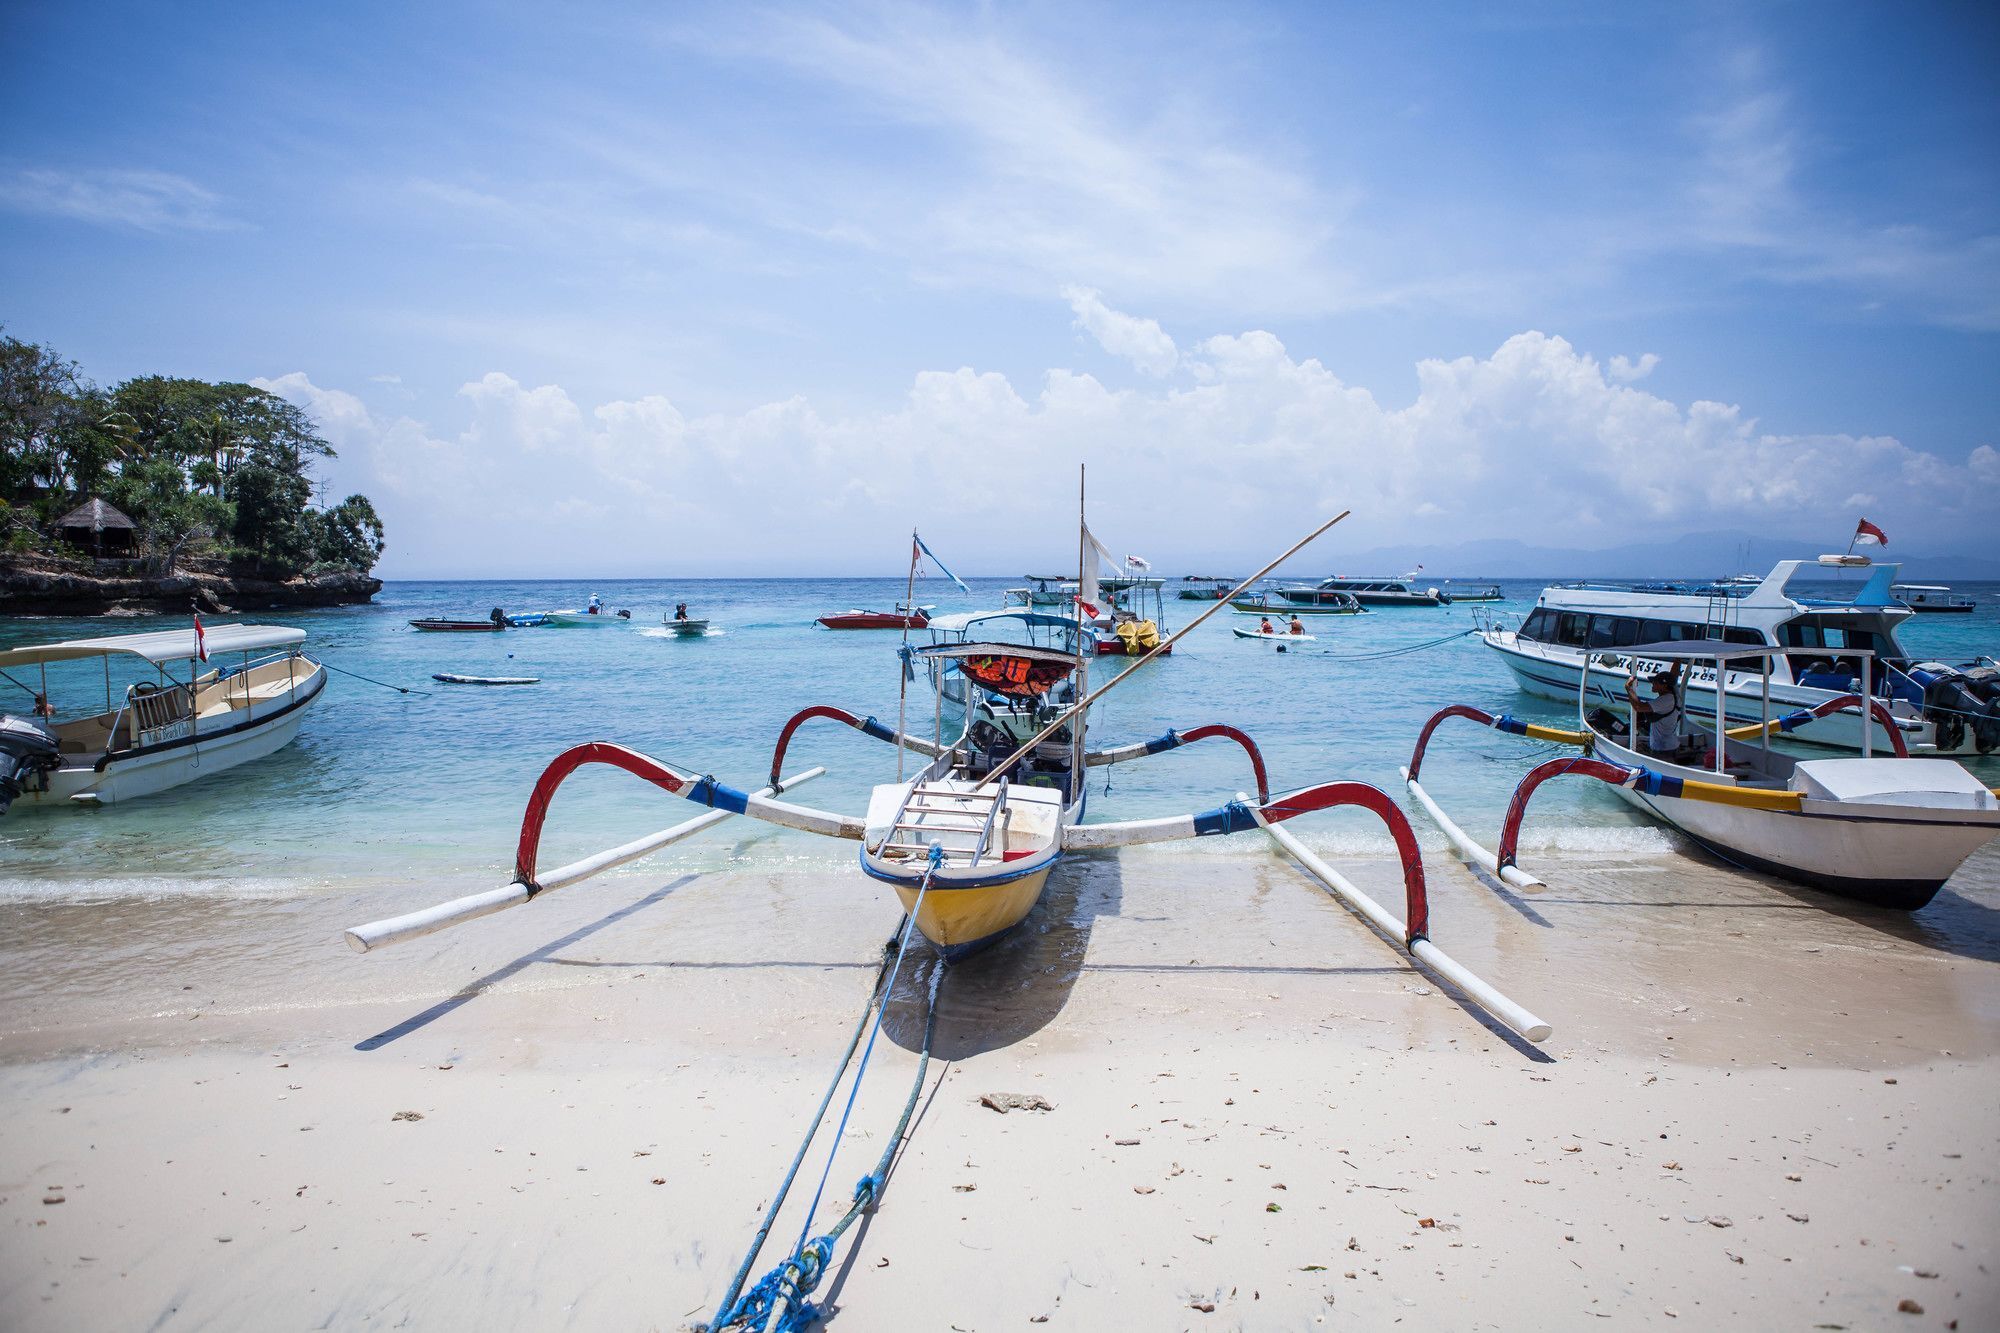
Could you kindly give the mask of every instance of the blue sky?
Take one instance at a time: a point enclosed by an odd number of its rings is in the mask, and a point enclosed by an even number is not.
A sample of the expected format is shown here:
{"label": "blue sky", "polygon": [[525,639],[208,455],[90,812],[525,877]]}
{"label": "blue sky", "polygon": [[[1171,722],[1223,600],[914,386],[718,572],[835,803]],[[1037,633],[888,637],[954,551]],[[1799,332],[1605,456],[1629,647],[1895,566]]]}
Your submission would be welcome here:
{"label": "blue sky", "polygon": [[262,381],[314,409],[341,452],[329,486],[369,492],[390,523],[387,576],[894,572],[912,517],[968,568],[1012,573],[1061,553],[1075,462],[1092,463],[1094,527],[1165,565],[1241,564],[1337,507],[1357,511],[1330,550],[1503,535],[1584,548],[1720,527],[1841,542],[1863,512],[1906,548],[2000,555],[2000,20],[1989,6],[1522,6],[478,7],[434,4],[319,8],[11,7],[0,57],[0,323],[76,358],[101,382],[150,371]]}

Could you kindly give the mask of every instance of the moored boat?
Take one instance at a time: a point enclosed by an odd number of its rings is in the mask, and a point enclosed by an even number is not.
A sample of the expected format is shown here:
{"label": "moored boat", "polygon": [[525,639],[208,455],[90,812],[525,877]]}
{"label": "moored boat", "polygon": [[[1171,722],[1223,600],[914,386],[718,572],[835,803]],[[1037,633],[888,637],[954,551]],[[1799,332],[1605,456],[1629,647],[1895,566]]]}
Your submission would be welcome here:
{"label": "moored boat", "polygon": [[923,629],[930,625],[929,606],[913,607],[899,604],[893,612],[856,609],[819,617],[815,623],[829,629],[844,630]]}
{"label": "moored boat", "polygon": [[499,632],[509,627],[510,619],[501,609],[495,608],[485,620],[460,620],[443,617],[426,617],[413,619],[407,622],[412,628],[426,632]]}
{"label": "moored boat", "polygon": [[1498,583],[1457,583],[1447,579],[1439,589],[1440,595],[1445,601],[1455,604],[1460,603],[1497,602],[1506,600],[1504,591]]}
{"label": "moored boat", "polygon": [[[0,812],[121,803],[215,775],[269,754],[289,743],[326,684],[326,668],[302,653],[305,632],[291,627],[232,624],[203,627],[54,642],[0,651],[0,670],[40,669],[41,685],[31,717],[0,717]],[[47,677],[50,664],[95,659],[103,663],[105,710],[64,720],[49,699]],[[138,680],[113,693],[113,663],[153,671],[154,680]],[[239,658],[231,667],[206,668],[205,663],[227,653]]]}
{"label": "moored boat", "polygon": [[[1792,739],[1839,748],[1858,749],[1866,730],[1874,747],[1889,748],[1892,727],[1910,749],[1919,753],[1986,754],[2000,748],[2000,670],[1917,660],[1898,643],[1897,629],[1913,612],[1890,595],[1896,564],[1872,565],[1862,556],[1781,561],[1752,587],[1734,578],[1701,585],[1568,583],[1549,586],[1515,629],[1496,622],[1482,627],[1481,640],[1502,658],[1526,692],[1564,702],[1575,695],[1587,650],[1614,650],[1592,670],[1607,700],[1631,673],[1648,674],[1662,665],[1630,650],[1630,645],[1663,641],[1709,641],[1771,648],[1774,664],[1768,677],[1724,668],[1721,680],[1732,722],[1755,722],[1763,687],[1780,707],[1809,708],[1857,690],[1862,649],[1874,655],[1872,695],[1886,706],[1886,719],[1851,710],[1830,712],[1799,730]],[[1844,601],[1816,590],[1795,592],[1792,584],[1844,570],[1866,570],[1865,580]],[[1714,705],[1716,672],[1699,667],[1687,688],[1691,708],[1705,712]]]}
{"label": "moored boat", "polygon": [[1969,613],[1975,610],[1976,602],[1972,597],[1954,592],[1946,585],[1904,584],[1892,584],[1891,594],[1911,611],[1921,613]]}
{"label": "moored boat", "polygon": [[1225,599],[1238,581],[1232,578],[1196,575],[1185,575],[1177,592],[1177,599],[1192,601],[1215,601]]}
{"label": "moored boat", "polygon": [[[1427,724],[1405,772],[1410,788],[1462,850],[1504,878],[1514,868],[1521,824],[1534,790],[1552,778],[1574,774],[1606,782],[1619,798],[1668,825],[1731,864],[1897,911],[1924,907],[1968,858],[2000,833],[2000,797],[1951,759],[1908,757],[1899,733],[1890,733],[1896,757],[1876,757],[1864,735],[1860,758],[1800,759],[1764,743],[1774,733],[1794,733],[1818,714],[1854,705],[1885,713],[1883,703],[1867,698],[1873,651],[1850,648],[1861,660],[1863,690],[1808,710],[1773,718],[1769,689],[1759,691],[1764,717],[1752,726],[1732,726],[1722,705],[1709,717],[1687,713],[1661,689],[1658,708],[1625,701],[1619,709],[1599,707],[1591,667],[1607,650],[1587,650],[1576,697],[1577,730],[1565,731],[1498,718],[1461,705],[1443,710]],[[1419,787],[1424,748],[1437,724],[1453,715],[1536,740],[1578,746],[1586,756],[1549,760],[1524,777],[1510,803],[1497,852],[1470,843]],[[1754,645],[1671,641],[1634,646],[1646,658],[1674,664],[1676,678],[1700,661],[1755,674],[1768,674],[1770,656]]]}
{"label": "moored boat", "polygon": [[1347,615],[1364,613],[1366,609],[1353,595],[1324,596],[1309,603],[1291,603],[1276,596],[1274,590],[1252,595],[1236,597],[1229,602],[1232,610],[1240,614],[1286,616],[1297,615]]}
{"label": "moored boat", "polygon": [[1397,577],[1357,578],[1337,575],[1310,587],[1283,587],[1273,590],[1277,597],[1292,605],[1309,606],[1343,597],[1351,597],[1365,606],[1445,606],[1452,600],[1437,587],[1420,585],[1418,572]]}

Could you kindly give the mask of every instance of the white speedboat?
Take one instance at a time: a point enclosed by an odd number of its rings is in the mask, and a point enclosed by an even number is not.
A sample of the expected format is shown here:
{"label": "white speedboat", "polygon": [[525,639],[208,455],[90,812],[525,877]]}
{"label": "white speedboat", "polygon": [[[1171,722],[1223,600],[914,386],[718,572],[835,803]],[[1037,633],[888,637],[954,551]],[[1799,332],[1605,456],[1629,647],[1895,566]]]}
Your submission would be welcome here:
{"label": "white speedboat", "polygon": [[[1770,676],[1723,666],[1721,684],[1731,722],[1755,722],[1761,691],[1768,685],[1774,705],[1809,709],[1858,688],[1860,652],[1872,653],[1878,664],[1872,688],[1913,753],[1986,754],[2000,748],[2000,670],[1915,661],[1896,639],[1897,627],[1913,613],[1890,594],[1897,565],[1872,566],[1861,556],[1828,556],[1818,561],[1784,560],[1752,587],[1738,577],[1706,584],[1562,584],[1548,587],[1516,629],[1494,621],[1482,630],[1482,640],[1503,659],[1526,692],[1561,701],[1575,697],[1586,651],[1605,654],[1592,673],[1599,703],[1621,700],[1624,681],[1635,672],[1643,678],[1666,664],[1630,647],[1657,642],[1696,641],[1775,648]],[[1859,749],[1866,730],[1873,745],[1888,748],[1887,722],[1865,720],[1862,710],[1850,708],[1828,714],[1795,732],[1796,740],[1845,749]],[[1803,574],[1827,577],[1852,568],[1868,569],[1868,576],[1848,601],[1800,593],[1789,588]],[[1717,667],[1698,665],[1687,687],[1688,705],[1694,711],[1712,711],[1717,689]]]}
{"label": "white speedboat", "polygon": [[549,610],[540,614],[543,624],[554,627],[600,627],[630,623],[631,617],[629,610],[613,611],[589,608],[577,609]]}
{"label": "white speedboat", "polygon": [[[296,628],[233,624],[208,627],[199,643],[195,628],[65,641],[0,650],[0,667],[17,685],[28,670],[39,672],[38,704],[32,715],[0,717],[0,811],[103,805],[132,800],[216,774],[270,754],[290,742],[326,684],[325,668],[301,652],[305,632]],[[49,699],[48,666],[90,659],[102,660],[105,710],[64,720]],[[154,679],[135,682],[113,693],[113,662],[129,666],[134,659],[153,668]],[[209,659],[237,658],[226,666],[204,669],[201,648]]]}

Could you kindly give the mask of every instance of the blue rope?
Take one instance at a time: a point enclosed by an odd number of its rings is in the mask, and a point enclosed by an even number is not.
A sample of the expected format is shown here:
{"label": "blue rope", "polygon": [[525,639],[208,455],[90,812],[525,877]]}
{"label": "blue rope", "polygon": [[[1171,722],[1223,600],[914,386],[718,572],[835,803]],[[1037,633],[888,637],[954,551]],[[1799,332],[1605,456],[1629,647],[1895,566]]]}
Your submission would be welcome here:
{"label": "blue rope", "polygon": [[801,1162],[823,1120],[825,1109],[854,1051],[853,1039],[780,1188],[709,1330],[721,1330],[732,1327],[763,1328],[769,1333],[800,1333],[820,1318],[820,1309],[807,1298],[818,1286],[830,1265],[835,1243],[856,1218],[881,1195],[888,1168],[914,1110],[925,1077],[935,1022],[936,993],[942,968],[932,973],[924,1045],[915,1082],[896,1128],[874,1170],[857,1181],[847,1213],[824,1235],[808,1238],[904,959],[915,920],[935,873],[942,865],[943,848],[933,841],[915,902],[898,933],[894,963],[870,1000],[874,1020],[829,1150],[828,1157],[793,1253],[738,1298],[734,1297],[766,1237]]}

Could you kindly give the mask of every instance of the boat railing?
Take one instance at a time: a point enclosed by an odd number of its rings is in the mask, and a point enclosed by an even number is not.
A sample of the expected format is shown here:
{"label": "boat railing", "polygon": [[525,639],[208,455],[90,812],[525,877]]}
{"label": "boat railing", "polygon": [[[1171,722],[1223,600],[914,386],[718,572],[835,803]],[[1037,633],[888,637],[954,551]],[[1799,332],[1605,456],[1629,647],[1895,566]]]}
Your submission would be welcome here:
{"label": "boat railing", "polygon": [[192,722],[192,710],[187,687],[177,685],[164,689],[141,689],[141,685],[133,685],[127,697],[136,746],[176,738],[185,732]]}
{"label": "boat railing", "polygon": [[1008,782],[1003,778],[998,789],[997,796],[989,809],[971,856],[970,866],[977,867],[990,846],[993,828],[996,821],[1006,807],[1008,794]]}

